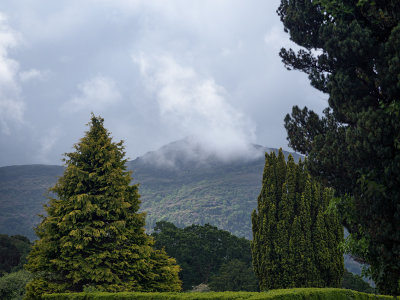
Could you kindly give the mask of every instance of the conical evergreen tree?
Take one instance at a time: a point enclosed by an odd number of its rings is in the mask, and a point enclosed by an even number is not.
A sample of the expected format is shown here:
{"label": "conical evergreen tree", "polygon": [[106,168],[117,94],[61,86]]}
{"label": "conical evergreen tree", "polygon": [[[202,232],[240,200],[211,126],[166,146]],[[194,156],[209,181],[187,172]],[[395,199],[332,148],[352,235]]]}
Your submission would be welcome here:
{"label": "conical evergreen tree", "polygon": [[336,217],[325,212],[333,195],[332,190],[323,187],[311,178],[301,161],[297,165],[291,155],[286,163],[281,149],[277,157],[274,153],[266,154],[266,161],[263,176],[263,184],[258,200],[257,210],[252,213],[253,234],[252,249],[254,270],[259,279],[260,287],[263,290],[294,287],[338,287],[343,273],[343,254],[338,246],[343,239],[343,230]]}
{"label": "conical evergreen tree", "polygon": [[75,152],[67,153],[65,158],[66,168],[64,174],[50,191],[58,197],[50,199],[49,204],[45,207],[47,215],[37,227],[36,232],[39,238],[35,243],[29,257],[27,269],[34,274],[34,278],[27,286],[27,299],[37,299],[43,293],[72,291],[78,292],[89,286],[98,290],[111,291],[179,291],[181,284],[178,276],[179,268],[174,259],[167,257],[166,252],[152,249],[153,241],[144,231],[145,219],[144,213],[138,213],[140,203],[137,185],[130,185],[132,175],[126,169],[126,162],[124,148],[122,142],[114,143],[103,125],[103,118],[92,115],[89,132],[74,146]]}

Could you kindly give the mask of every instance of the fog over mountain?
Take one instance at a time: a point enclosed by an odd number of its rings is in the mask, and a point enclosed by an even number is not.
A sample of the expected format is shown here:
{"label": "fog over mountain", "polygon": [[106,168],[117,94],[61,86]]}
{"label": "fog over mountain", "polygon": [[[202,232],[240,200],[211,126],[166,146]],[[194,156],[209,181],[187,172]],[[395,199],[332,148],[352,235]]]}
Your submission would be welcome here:
{"label": "fog over mountain", "polygon": [[91,112],[102,116],[115,141],[125,140],[127,156],[133,159],[170,142],[195,135],[208,150],[221,158],[230,158],[249,151],[248,144],[259,144],[289,150],[283,125],[283,118],[295,104],[320,111],[326,106],[326,97],[310,86],[306,75],[299,72],[287,72],[278,55],[281,46],[293,46],[284,30],[276,13],[279,1],[200,0],[186,1],[121,0],[109,1],[97,0],[77,1],[63,0],[51,1],[43,0],[27,1],[1,0],[0,8],[0,166],[20,164],[60,164],[63,153],[72,151],[72,147],[83,135]]}
{"label": "fog over mountain", "polygon": [[[141,211],[146,212],[146,228],[150,232],[158,220],[167,220],[181,227],[193,224],[202,224],[209,223],[238,235],[252,239],[250,214],[256,206],[258,195],[260,191],[265,151],[278,151],[257,145],[248,145],[249,152],[244,155],[232,156],[230,160],[218,158],[218,153],[205,149],[192,137],[166,144],[158,150],[150,152],[127,163],[128,169],[133,171],[133,183],[139,183],[139,192],[141,196]],[[42,165],[14,166],[0,167],[0,233],[25,235],[31,239],[35,239],[33,228],[40,220],[37,214],[43,214],[43,205],[47,202],[46,193],[47,189],[55,184],[58,176],[62,175],[64,168],[60,166]],[[360,265],[346,255],[345,259],[347,269],[359,274],[361,270]],[[296,161],[301,157],[295,153],[291,153]],[[284,152],[286,158],[290,152]]]}
{"label": "fog over mountain", "polygon": [[200,138],[192,136],[179,141],[173,142],[162,147],[156,151],[152,151],[147,153],[136,160],[150,165],[154,165],[161,168],[171,168],[175,169],[186,168],[195,168],[209,166],[214,166],[242,162],[244,163],[256,160],[264,157],[264,153],[271,149],[258,145],[250,144],[240,144],[242,141],[233,146],[221,140],[219,143],[215,142],[211,144],[207,143]]}
{"label": "fog over mountain", "polygon": [[[264,152],[277,150],[249,143],[243,152],[232,152],[230,156],[223,156],[224,153],[205,147],[195,138],[189,137],[169,144],[127,163],[128,169],[133,171],[133,183],[138,183],[142,201],[141,210],[147,213],[147,229],[151,230],[154,226],[156,221],[167,220],[182,226],[197,224],[211,223],[223,229],[229,230],[238,235],[250,238],[251,234],[250,213],[256,206],[256,199],[261,187],[261,180],[264,163]],[[60,166],[40,165],[0,167],[0,232],[12,234],[24,234],[34,239],[33,226],[39,222],[38,214],[44,213],[42,205],[47,202],[47,189],[55,184],[58,177],[62,175],[64,167]],[[295,161],[301,157],[293,153]]]}

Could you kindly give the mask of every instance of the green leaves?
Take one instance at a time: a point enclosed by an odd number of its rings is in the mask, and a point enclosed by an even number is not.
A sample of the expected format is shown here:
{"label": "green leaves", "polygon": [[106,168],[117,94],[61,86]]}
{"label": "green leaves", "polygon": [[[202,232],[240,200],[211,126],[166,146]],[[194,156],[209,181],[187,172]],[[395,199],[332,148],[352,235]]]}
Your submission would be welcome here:
{"label": "green leaves", "polygon": [[[400,200],[400,134],[399,109],[400,81],[400,2],[387,0],[307,0],[282,1],[278,12],[284,25],[292,40],[307,49],[296,53],[290,49],[282,49],[280,55],[287,68],[300,70],[308,74],[312,85],[319,90],[329,95],[329,107],[321,118],[311,111],[294,107],[291,115],[286,116],[285,121],[289,143],[295,149],[308,156],[308,169],[324,183],[334,188],[338,196],[350,195],[354,204],[350,214],[346,212],[342,219],[355,239],[365,240],[369,241],[367,256],[362,258],[371,265],[371,273],[381,292],[399,295],[400,267],[400,230],[400,215],[398,211]],[[320,49],[313,52],[309,49]]]}
{"label": "green leaves", "polygon": [[[173,224],[165,221],[157,222],[157,224],[152,235],[156,241],[156,246],[159,250],[164,248],[169,255],[177,259],[177,261],[182,268],[180,275],[183,282],[183,289],[188,290],[201,283],[207,283],[213,275],[217,275],[222,265],[233,260],[238,260],[244,263],[247,267],[251,267],[251,261],[250,242],[243,238],[239,238],[226,231],[214,227],[207,224],[203,226],[197,225],[190,226],[180,229]],[[229,282],[224,281],[218,283],[218,288],[227,287],[231,286]]]}
{"label": "green leaves", "polygon": [[73,146],[77,151],[67,154],[65,173],[51,190],[59,198],[51,198],[46,209],[48,216],[44,218],[37,228],[37,234],[40,239],[36,242],[30,255],[27,267],[35,276],[33,281],[29,284],[27,297],[38,297],[42,292],[82,291],[85,286],[91,286],[106,291],[180,291],[179,269],[174,260],[166,256],[165,252],[152,249],[153,240],[144,233],[144,214],[138,212],[140,202],[137,186],[130,186],[131,178],[130,173],[126,169],[122,143],[113,143],[109,134],[103,126],[103,118],[92,116],[90,129],[77,145]]}
{"label": "green leaves", "polygon": [[252,213],[253,233],[252,249],[254,270],[260,281],[261,290],[295,287],[335,287],[339,286],[343,270],[343,254],[338,245],[343,239],[343,230],[339,223],[336,215],[325,213],[329,202],[333,196],[332,190],[324,188],[311,178],[303,163],[296,164],[290,155],[286,164],[281,149],[277,158],[274,153],[266,154],[266,160],[263,179],[263,184],[258,201],[257,211]]}

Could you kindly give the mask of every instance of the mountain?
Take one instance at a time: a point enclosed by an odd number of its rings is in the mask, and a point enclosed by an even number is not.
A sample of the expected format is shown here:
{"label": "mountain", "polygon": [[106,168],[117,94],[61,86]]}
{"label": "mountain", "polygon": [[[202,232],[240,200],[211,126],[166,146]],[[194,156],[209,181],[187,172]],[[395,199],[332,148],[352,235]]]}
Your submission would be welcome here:
{"label": "mountain", "polygon": [[[204,147],[190,139],[184,139],[167,145],[156,151],[150,152],[128,163],[128,169],[133,170],[133,183],[140,183],[139,190],[141,197],[141,210],[147,212],[146,225],[149,232],[158,220],[167,220],[181,227],[193,224],[203,224],[207,223],[229,231],[238,236],[251,239],[251,213],[257,204],[257,198],[261,188],[261,182],[264,165],[264,152],[279,151],[258,145],[249,145],[246,153],[233,155],[227,159],[221,159],[221,155]],[[56,183],[58,177],[63,174],[64,167],[52,165],[23,165],[17,166],[0,167],[0,233],[12,235],[20,234],[28,237],[32,240],[36,239],[33,228],[40,220],[38,214],[44,214],[43,206],[47,201],[46,195],[48,188]],[[345,256],[346,267],[354,273],[360,274],[361,269],[360,265],[349,257]],[[286,157],[291,153],[297,162],[301,156],[295,153],[284,152]]]}
{"label": "mountain", "polygon": [[62,175],[64,168],[60,166],[40,165],[24,165],[22,166],[9,166],[0,168],[0,233],[12,235],[20,234],[28,237],[32,240],[36,238],[32,227],[40,221],[38,214],[44,212],[43,205],[47,202],[46,195],[47,190],[56,183],[57,177]]}
{"label": "mountain", "polygon": [[[134,183],[140,183],[139,189],[142,201],[141,209],[147,212],[147,229],[151,230],[154,226],[156,221],[167,220],[181,227],[193,224],[202,224],[209,223],[221,229],[227,230],[238,236],[251,238],[251,212],[256,207],[258,194],[261,188],[261,182],[264,165],[264,152],[269,151],[279,151],[275,149],[270,149],[257,145],[250,145],[244,155],[237,155],[222,161],[217,154],[203,149],[201,145],[188,139],[169,144],[154,152],[150,152],[128,163],[129,168],[133,170]],[[295,159],[298,160],[300,156],[294,153]],[[284,152],[287,157],[289,152]]]}
{"label": "mountain", "polygon": [[[264,163],[264,152],[269,151],[278,151],[257,145],[250,145],[245,149],[245,153],[231,154],[230,158],[225,158],[214,151],[204,147],[194,139],[187,138],[168,144],[156,151],[150,152],[128,163],[128,169],[133,171],[134,183],[140,183],[139,191],[141,195],[141,210],[147,212],[146,227],[150,231],[158,220],[170,221],[180,226],[208,223],[229,231],[236,235],[251,238],[251,227],[250,214],[256,206],[258,196],[261,186],[261,180]],[[40,220],[38,214],[44,214],[43,206],[47,201],[46,195],[48,188],[55,184],[58,176],[62,175],[64,168],[60,166],[41,165],[0,167],[0,233],[9,234],[21,234],[27,236],[31,239],[36,239],[33,228]],[[301,156],[294,154],[296,160]]]}

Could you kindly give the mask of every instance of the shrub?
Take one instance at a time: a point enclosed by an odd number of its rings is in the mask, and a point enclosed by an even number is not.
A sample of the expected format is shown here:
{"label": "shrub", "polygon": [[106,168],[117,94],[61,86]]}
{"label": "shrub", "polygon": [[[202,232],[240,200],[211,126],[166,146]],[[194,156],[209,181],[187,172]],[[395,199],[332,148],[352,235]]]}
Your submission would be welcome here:
{"label": "shrub", "polygon": [[236,300],[234,299],[253,300],[274,299],[301,300],[347,300],[393,299],[393,297],[387,296],[368,294],[350,290],[330,288],[304,288],[300,289],[295,289],[273,290],[261,293],[253,292],[219,292],[197,293],[116,293],[87,293],[65,294],[58,294],[44,295],[43,299],[48,300],[107,300],[114,299],[137,300],[193,300],[197,299],[210,300]]}
{"label": "shrub", "polygon": [[5,300],[17,300],[22,299],[25,293],[25,287],[28,281],[32,279],[32,275],[28,272],[24,270],[19,271],[7,274],[0,278],[0,299]]}

